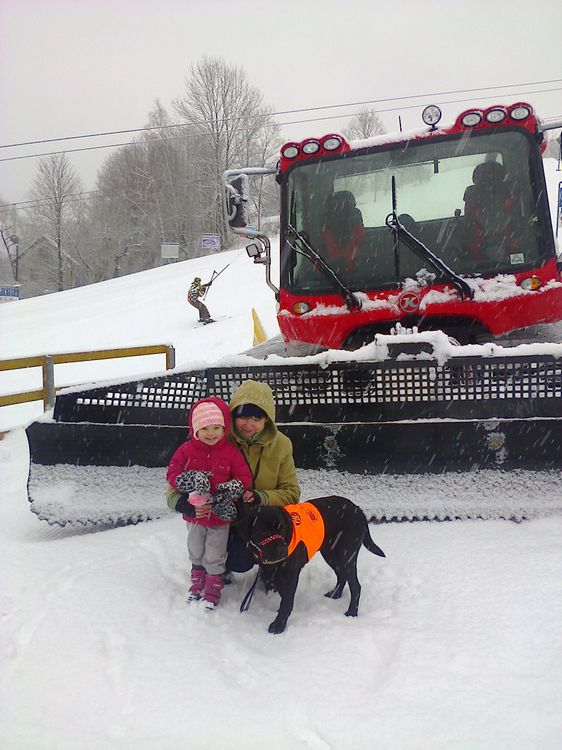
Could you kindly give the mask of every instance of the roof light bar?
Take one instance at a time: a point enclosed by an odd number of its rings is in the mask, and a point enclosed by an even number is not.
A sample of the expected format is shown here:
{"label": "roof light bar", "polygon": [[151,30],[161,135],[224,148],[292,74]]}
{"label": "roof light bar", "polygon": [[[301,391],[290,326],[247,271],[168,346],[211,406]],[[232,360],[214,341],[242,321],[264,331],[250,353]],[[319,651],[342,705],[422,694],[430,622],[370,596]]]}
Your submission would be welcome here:
{"label": "roof light bar", "polygon": [[343,141],[339,136],[335,135],[330,135],[325,137],[322,143],[323,148],[328,151],[334,151],[341,147]]}
{"label": "roof light bar", "polygon": [[299,152],[298,144],[293,143],[289,143],[284,146],[281,151],[282,156],[287,159],[293,159],[298,156]]}
{"label": "roof light bar", "polygon": [[492,124],[498,123],[504,120],[506,116],[505,110],[499,108],[495,108],[486,112],[485,117],[486,121]]}
{"label": "roof light bar", "polygon": [[482,113],[477,111],[473,111],[475,112],[470,112],[465,114],[462,118],[461,123],[466,127],[474,127],[481,123],[482,119]]}
{"label": "roof light bar", "polygon": [[320,143],[315,140],[309,140],[304,143],[301,148],[303,153],[309,155],[314,154],[320,150]]}
{"label": "roof light bar", "polygon": [[510,116],[513,120],[520,121],[526,119],[531,113],[531,109],[526,105],[515,105],[510,111]]}

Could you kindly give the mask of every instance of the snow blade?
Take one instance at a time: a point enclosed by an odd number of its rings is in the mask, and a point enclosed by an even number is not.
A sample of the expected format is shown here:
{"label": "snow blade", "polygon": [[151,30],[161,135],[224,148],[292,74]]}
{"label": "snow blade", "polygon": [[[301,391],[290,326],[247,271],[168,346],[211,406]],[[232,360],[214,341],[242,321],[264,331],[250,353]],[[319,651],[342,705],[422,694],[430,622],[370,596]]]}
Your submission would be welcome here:
{"label": "snow blade", "polygon": [[124,467],[108,466],[104,467],[63,465],[47,466],[32,464],[29,482],[29,491],[32,498],[31,511],[50,524],[108,528],[152,520],[171,514],[162,498],[166,472],[161,468],[152,468],[136,466]]}
{"label": "snow blade", "polygon": [[[164,374],[160,377],[76,391],[70,389],[57,395],[53,421],[34,422],[27,430],[31,459],[28,492],[32,510],[49,523],[106,526],[151,520],[169,513],[164,501],[165,468],[174,450],[186,437],[188,409],[199,398],[212,394],[228,400],[240,383],[248,377],[268,383],[274,392],[279,428],[293,440],[295,460],[303,483],[303,499],[339,491],[360,503],[371,520],[412,520],[420,518],[529,518],[561,511],[562,367],[553,355],[506,356],[452,357],[443,363],[433,359],[338,362],[330,364],[259,365]],[[475,485],[477,471],[483,471],[483,485]],[[323,482],[306,479],[318,472]]]}

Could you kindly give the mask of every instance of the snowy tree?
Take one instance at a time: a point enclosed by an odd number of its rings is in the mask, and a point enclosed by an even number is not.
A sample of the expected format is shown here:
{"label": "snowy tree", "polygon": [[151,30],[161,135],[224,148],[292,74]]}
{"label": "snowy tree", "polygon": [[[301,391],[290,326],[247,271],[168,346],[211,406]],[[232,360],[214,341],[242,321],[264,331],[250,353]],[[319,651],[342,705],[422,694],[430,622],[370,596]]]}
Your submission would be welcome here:
{"label": "snowy tree", "polygon": [[71,219],[70,212],[72,202],[81,190],[81,183],[74,168],[65,153],[58,153],[39,159],[36,176],[29,197],[35,204],[31,210],[35,215],[36,219],[45,226],[45,231],[51,236],[57,247],[57,264],[56,268],[57,288],[60,291],[64,289],[64,281],[63,260],[64,256],[63,241],[67,226]]}
{"label": "snowy tree", "polygon": [[364,106],[360,108],[357,114],[352,117],[349,123],[348,128],[344,130],[344,134],[348,140],[366,139],[386,132],[381,120],[374,110]]}
{"label": "snowy tree", "polygon": [[[243,160],[245,165],[260,167],[273,164],[277,161],[279,154],[279,149],[282,144],[279,126],[274,120],[270,109],[265,108],[263,123],[255,138],[247,141],[247,153]],[[250,223],[261,229],[261,219],[279,213],[279,187],[275,180],[268,177],[252,178],[250,194],[252,205],[249,209]]]}
{"label": "snowy tree", "polygon": [[[103,266],[105,277],[120,276],[126,264],[128,271],[144,270],[155,265],[156,246],[149,240],[160,235],[159,223],[152,196],[154,180],[148,168],[147,160],[146,145],[141,138],[136,145],[124,147],[113,153],[105,162],[98,174],[97,186],[99,192],[92,209],[93,234],[99,259],[99,265]],[[149,258],[143,257],[143,264],[135,265],[134,257],[129,258],[129,253],[132,247],[144,246],[144,242],[148,240]]]}
{"label": "snowy tree", "polygon": [[558,159],[561,157],[562,131],[558,130],[552,130],[547,135],[547,145],[543,157],[548,159],[548,157]]}
{"label": "snowy tree", "polygon": [[239,166],[244,166],[251,144],[267,134],[267,129],[271,122],[270,111],[264,106],[262,93],[249,82],[242,68],[230,65],[219,58],[205,57],[190,68],[189,75],[186,80],[184,96],[175,102],[176,113],[191,127],[197,160],[195,165],[198,175],[201,217],[204,231],[220,233],[223,237],[227,236],[222,207],[222,175],[225,170]]}
{"label": "snowy tree", "polygon": [[16,207],[12,204],[8,204],[0,195],[0,280],[5,283],[17,280],[18,274],[19,245],[20,241],[17,231],[17,216]]}

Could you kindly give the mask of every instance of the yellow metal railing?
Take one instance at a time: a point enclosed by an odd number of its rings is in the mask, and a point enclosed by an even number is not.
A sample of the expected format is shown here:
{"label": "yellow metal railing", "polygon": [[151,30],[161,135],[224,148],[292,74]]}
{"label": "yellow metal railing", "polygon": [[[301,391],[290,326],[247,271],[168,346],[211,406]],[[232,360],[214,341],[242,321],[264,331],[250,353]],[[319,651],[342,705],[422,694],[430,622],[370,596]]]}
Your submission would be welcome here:
{"label": "yellow metal railing", "polygon": [[54,365],[137,356],[144,356],[156,354],[166,354],[166,370],[175,368],[175,348],[171,345],[153,345],[136,347],[110,349],[36,356],[0,361],[0,371],[38,367],[42,367],[42,380],[43,386],[40,390],[36,390],[0,396],[0,407],[19,404],[38,400],[42,400],[45,409],[54,407],[55,394]]}

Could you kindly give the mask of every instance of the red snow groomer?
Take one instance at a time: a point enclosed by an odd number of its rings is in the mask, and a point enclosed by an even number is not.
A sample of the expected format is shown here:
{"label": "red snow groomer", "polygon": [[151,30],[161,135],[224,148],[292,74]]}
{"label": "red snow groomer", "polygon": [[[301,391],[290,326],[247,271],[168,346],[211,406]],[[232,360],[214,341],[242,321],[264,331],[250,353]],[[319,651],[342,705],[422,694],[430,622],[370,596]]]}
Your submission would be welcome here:
{"label": "red snow groomer", "polygon": [[[68,389],[57,394],[53,416],[31,424],[27,429],[30,451],[28,494],[32,511],[51,524],[105,527],[157,518],[168,511],[161,494],[165,466],[185,435],[189,408],[204,395],[227,399],[247,377],[269,384],[275,397],[277,425],[292,441],[304,497],[334,492],[334,481],[344,481],[349,495],[363,502],[371,520],[474,518],[528,518],[561,513],[562,425],[562,343],[538,343],[531,346],[457,346],[450,339],[469,341],[562,319],[562,283],[549,213],[541,149],[544,129],[528,104],[464,111],[450,127],[438,127],[438,108],[425,109],[426,131],[350,143],[338,134],[284,145],[278,166],[230,171],[225,174],[225,212],[232,231],[252,238],[247,252],[266,267],[266,279],[279,301],[278,322],[285,341],[280,352],[306,354],[306,347],[331,350],[308,357],[262,357],[268,346],[273,354],[274,339],[235,360],[196,371],[187,366],[152,377]],[[272,282],[270,239],[249,226],[249,178],[275,174],[281,188],[279,286]],[[393,336],[398,327],[422,329],[417,335]],[[335,351],[356,348],[368,342],[361,352]]]}
{"label": "red snow groomer", "polygon": [[[375,333],[388,333],[397,327],[444,331],[462,344],[481,341],[541,323],[562,320],[562,266],[556,255],[541,154],[545,129],[528,103],[463,111],[452,125],[439,127],[440,109],[432,105],[423,111],[427,130],[381,136],[351,143],[338,133],[283,145],[276,169],[244,169],[225,172],[225,211],[232,231],[255,238],[247,252],[267,267],[267,283],[274,289],[279,303],[278,323],[287,344],[305,343],[317,348],[354,349],[373,340]],[[275,173],[281,188],[279,289],[272,284],[270,275],[271,247],[266,235],[245,228],[249,176]]]}

